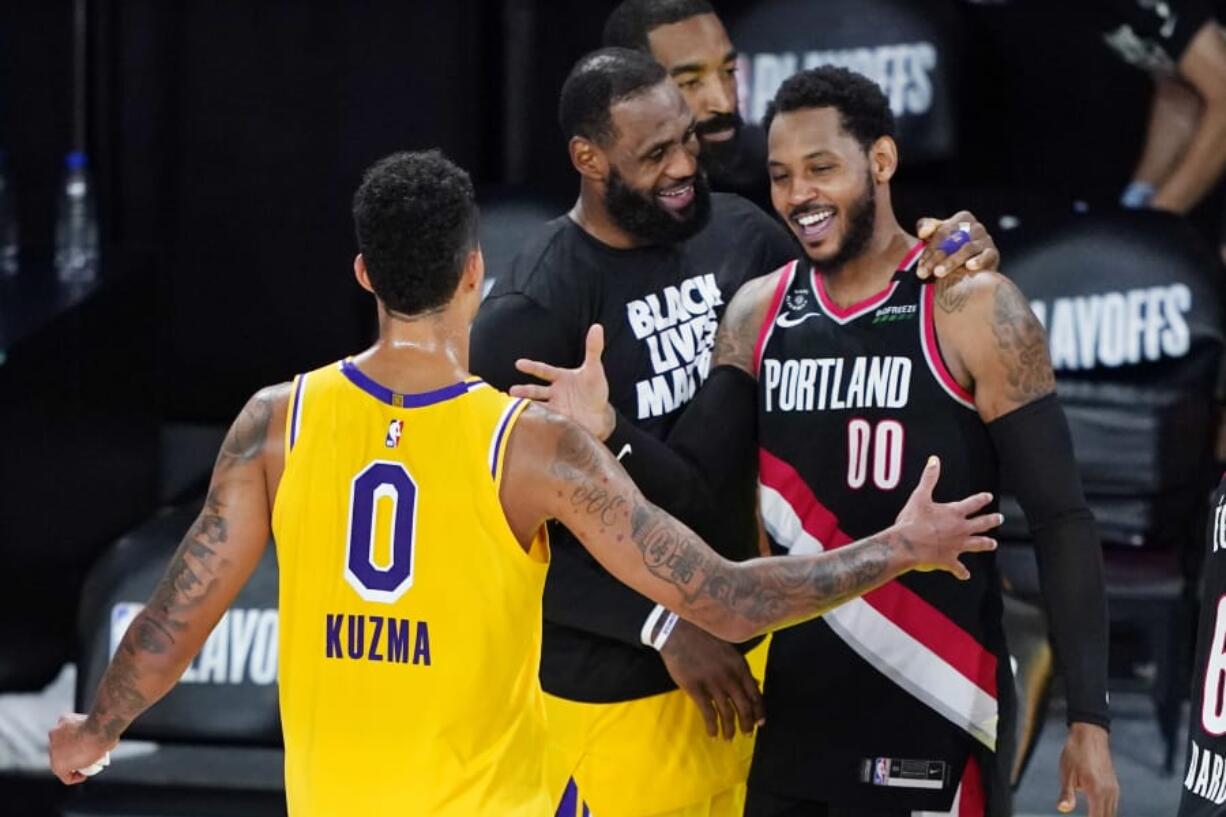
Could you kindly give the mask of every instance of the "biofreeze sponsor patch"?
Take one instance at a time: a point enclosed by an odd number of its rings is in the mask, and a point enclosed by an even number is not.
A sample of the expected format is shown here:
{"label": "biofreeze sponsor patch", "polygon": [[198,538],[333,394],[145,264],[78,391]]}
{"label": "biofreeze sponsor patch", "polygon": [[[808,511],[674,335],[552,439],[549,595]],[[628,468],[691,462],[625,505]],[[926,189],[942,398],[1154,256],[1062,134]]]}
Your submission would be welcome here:
{"label": "biofreeze sponsor patch", "polygon": [[877,786],[939,790],[945,787],[947,780],[947,764],[942,761],[915,759],[879,758],[864,758],[861,768],[861,782]]}

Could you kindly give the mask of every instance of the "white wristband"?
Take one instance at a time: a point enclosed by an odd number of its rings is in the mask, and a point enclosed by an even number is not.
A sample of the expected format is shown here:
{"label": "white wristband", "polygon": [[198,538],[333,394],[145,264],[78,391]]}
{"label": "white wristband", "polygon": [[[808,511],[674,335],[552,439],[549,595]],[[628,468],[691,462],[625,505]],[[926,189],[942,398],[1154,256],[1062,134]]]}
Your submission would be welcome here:
{"label": "white wristband", "polygon": [[669,611],[661,605],[657,604],[645,620],[640,634],[640,638],[643,645],[649,647],[653,646],[653,635],[660,618]]}
{"label": "white wristband", "polygon": [[658,651],[662,650],[669,638],[679,618],[677,614],[669,612],[652,645]]}

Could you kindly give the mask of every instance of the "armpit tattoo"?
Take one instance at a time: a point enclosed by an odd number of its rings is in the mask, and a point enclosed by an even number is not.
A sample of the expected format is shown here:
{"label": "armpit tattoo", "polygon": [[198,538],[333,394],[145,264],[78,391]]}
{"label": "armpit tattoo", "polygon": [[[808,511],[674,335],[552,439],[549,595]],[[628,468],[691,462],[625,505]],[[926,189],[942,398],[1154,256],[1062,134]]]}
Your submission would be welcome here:
{"label": "armpit tattoo", "polygon": [[995,291],[993,322],[992,327],[1005,369],[1008,399],[1018,403],[1028,403],[1055,390],[1055,383],[1047,348],[1045,333],[1023,295],[1010,283],[1002,281]]}

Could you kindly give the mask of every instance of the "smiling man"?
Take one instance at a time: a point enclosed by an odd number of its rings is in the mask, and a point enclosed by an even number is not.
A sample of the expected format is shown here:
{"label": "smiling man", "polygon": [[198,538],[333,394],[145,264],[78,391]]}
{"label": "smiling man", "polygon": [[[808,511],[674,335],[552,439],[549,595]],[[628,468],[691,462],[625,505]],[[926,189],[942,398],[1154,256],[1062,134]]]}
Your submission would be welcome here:
{"label": "smiling man", "polygon": [[677,84],[696,119],[696,133],[701,146],[700,158],[714,189],[744,196],[770,212],[769,184],[764,171],[766,159],[765,134],[759,126],[746,124],[740,116],[737,84],[738,54],[713,6],[705,0],[625,0],[608,18],[604,31],[604,45],[642,50],[658,61]]}

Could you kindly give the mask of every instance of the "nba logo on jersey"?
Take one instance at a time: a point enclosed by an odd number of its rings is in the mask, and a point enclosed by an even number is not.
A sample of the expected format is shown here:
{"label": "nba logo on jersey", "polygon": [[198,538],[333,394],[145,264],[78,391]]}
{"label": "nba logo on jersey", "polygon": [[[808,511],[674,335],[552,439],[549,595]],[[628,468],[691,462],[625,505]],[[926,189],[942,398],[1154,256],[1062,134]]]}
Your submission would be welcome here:
{"label": "nba logo on jersey", "polygon": [[385,446],[388,448],[397,448],[401,438],[403,427],[403,421],[399,419],[395,419],[390,422],[385,439]]}

